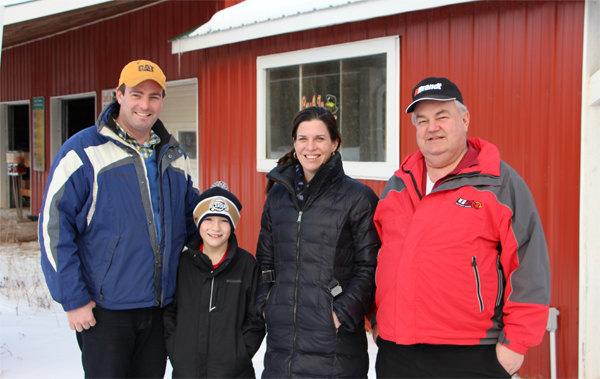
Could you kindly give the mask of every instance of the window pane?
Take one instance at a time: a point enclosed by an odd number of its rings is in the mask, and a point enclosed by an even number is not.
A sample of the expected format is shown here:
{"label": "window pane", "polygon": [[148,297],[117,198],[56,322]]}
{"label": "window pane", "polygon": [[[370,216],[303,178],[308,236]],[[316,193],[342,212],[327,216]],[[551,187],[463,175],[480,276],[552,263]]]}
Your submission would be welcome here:
{"label": "window pane", "polygon": [[289,66],[287,67],[275,68],[267,70],[267,107],[266,111],[267,119],[267,130],[266,155],[268,159],[278,159],[293,147],[291,132],[291,127],[293,118],[300,108],[299,93],[299,66]]}
{"label": "window pane", "polygon": [[386,67],[386,54],[380,54],[372,56],[354,58],[342,60],[342,95],[341,99],[342,109],[341,120],[337,120],[343,137],[342,154],[345,161],[378,162],[385,161],[386,144],[385,135]]}
{"label": "window pane", "polygon": [[197,159],[196,148],[196,131],[178,131],[178,136],[177,138],[182,148],[190,159]]}
{"label": "window pane", "polygon": [[290,133],[292,119],[299,109],[316,105],[328,108],[336,117],[343,138],[342,155],[345,161],[384,162],[386,154],[385,116],[386,86],[386,53],[376,55],[291,66],[267,69],[267,133],[266,154],[268,159],[277,159],[292,148],[292,141]]}

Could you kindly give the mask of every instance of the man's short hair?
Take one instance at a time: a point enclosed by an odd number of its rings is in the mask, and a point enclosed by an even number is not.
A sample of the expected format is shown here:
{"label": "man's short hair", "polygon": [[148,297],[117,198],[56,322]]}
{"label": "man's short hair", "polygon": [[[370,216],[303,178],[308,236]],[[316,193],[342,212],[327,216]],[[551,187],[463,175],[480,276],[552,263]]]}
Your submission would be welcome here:
{"label": "man's short hair", "polygon": [[[121,84],[118,88],[118,91],[122,93],[122,95],[125,95],[125,89],[126,85],[125,84]],[[162,91],[162,97],[164,98],[166,95],[166,93],[164,89]]]}

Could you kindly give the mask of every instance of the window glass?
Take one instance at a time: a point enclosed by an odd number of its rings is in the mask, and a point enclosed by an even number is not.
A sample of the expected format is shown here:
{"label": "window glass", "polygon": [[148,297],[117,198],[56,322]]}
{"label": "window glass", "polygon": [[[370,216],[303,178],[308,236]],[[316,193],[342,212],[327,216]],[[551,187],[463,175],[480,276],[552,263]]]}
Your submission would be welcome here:
{"label": "window glass", "polygon": [[266,128],[267,132],[266,155],[269,159],[277,159],[292,148],[292,142],[290,133],[293,116],[301,109],[312,106],[321,106],[330,110],[336,118],[343,138],[341,153],[344,161],[381,162],[385,161],[385,134],[386,116],[385,112],[386,92],[386,54],[375,55],[266,69],[267,91],[267,117]]}
{"label": "window glass", "polygon": [[257,98],[257,137],[256,142],[257,168],[258,172],[269,172],[276,164],[277,160],[293,148],[291,132],[293,118],[300,109],[316,105],[330,109],[336,118],[343,138],[341,149],[345,173],[356,179],[387,180],[399,167],[400,158],[399,123],[399,64],[400,60],[399,35],[286,52],[257,57]]}

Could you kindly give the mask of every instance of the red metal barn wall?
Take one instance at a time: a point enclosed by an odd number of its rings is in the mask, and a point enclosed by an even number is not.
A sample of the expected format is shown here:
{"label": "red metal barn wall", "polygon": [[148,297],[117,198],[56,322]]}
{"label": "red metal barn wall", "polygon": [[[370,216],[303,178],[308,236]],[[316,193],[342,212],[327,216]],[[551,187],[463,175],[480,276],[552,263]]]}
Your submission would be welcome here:
{"label": "red metal barn wall", "polygon": [[[477,136],[497,144],[504,159],[523,176],[532,192],[542,219],[550,251],[552,274],[552,305],[561,311],[557,335],[558,377],[577,377],[578,295],[578,233],[581,79],[584,1],[536,2],[492,2],[469,3],[250,41],[200,51],[199,80],[200,147],[200,188],[205,188],[216,180],[225,180],[240,198],[244,208],[237,233],[242,247],[254,252],[260,227],[260,217],[264,200],[265,173],[256,173],[256,60],[258,56],[394,35],[400,35],[400,109],[404,110],[411,101],[410,93],[414,85],[425,76],[447,76],[457,83],[471,112],[470,136]],[[541,345],[529,350],[521,373],[531,377],[550,377],[549,340],[547,334]],[[417,149],[414,129],[409,116],[402,113],[400,123],[401,159]],[[380,195],[385,183],[380,181],[364,181]]]}
{"label": "red metal barn wall", "polygon": [[156,5],[35,42],[4,50],[2,54],[2,67],[0,75],[0,102],[32,99],[41,96],[45,98],[46,145],[46,172],[31,171],[32,196],[31,201],[31,214],[39,213],[51,163],[50,150],[50,97],[96,91],[98,114],[101,110],[101,90],[117,87],[120,71],[126,63],[136,59],[148,59],[160,65],[169,81],[196,77],[199,64],[197,52],[185,54],[179,63],[178,56],[171,53],[171,44],[167,41],[206,22],[219,10],[238,3],[242,0],[216,0],[212,1],[179,0],[164,2]]}

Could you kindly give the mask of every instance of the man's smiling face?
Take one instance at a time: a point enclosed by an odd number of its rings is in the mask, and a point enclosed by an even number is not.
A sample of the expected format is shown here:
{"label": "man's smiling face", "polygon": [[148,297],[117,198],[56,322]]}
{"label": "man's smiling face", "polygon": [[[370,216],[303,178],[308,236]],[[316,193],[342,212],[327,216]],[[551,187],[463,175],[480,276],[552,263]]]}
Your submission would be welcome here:
{"label": "man's smiling face", "polygon": [[420,149],[424,156],[429,167],[442,168],[451,165],[461,158],[466,148],[467,134],[470,116],[468,111],[461,115],[454,101],[441,101],[425,100],[416,104],[414,112],[416,117],[417,137],[417,142]]}
{"label": "man's smiling face", "polygon": [[146,80],[134,87],[125,87],[124,95],[118,89],[116,94],[118,102],[121,106],[119,115],[117,119],[118,124],[141,144],[148,140],[150,130],[158,118],[164,101],[163,90],[159,84],[152,80]]}

